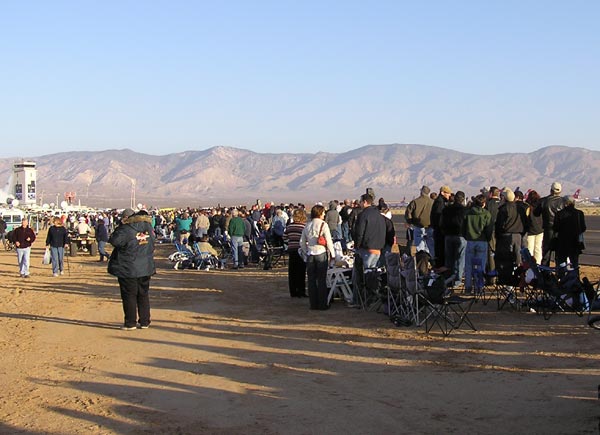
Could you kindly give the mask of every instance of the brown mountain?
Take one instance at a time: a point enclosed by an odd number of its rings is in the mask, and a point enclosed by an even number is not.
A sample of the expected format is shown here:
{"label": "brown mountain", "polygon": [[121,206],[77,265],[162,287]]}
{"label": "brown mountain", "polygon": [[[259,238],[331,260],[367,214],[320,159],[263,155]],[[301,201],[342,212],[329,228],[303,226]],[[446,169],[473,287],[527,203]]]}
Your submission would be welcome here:
{"label": "brown mountain", "polygon": [[[201,151],[190,151],[162,156],[149,155],[126,150],[110,150],[98,152],[73,152],[52,154],[31,158],[38,166],[38,198],[43,197],[43,203],[62,201],[64,192],[75,191],[82,204],[120,207],[129,205],[134,184],[136,202],[157,206],[230,204],[253,202],[257,199],[289,202],[326,200],[334,198],[357,197],[368,187],[391,202],[412,198],[423,183],[436,190],[445,183],[470,195],[489,185],[532,188],[545,195],[554,180],[563,182],[563,192],[570,193],[581,187],[582,195],[590,197],[600,194],[600,152],[561,146],[551,146],[529,153],[512,153],[485,156],[469,154],[431,146],[399,144],[366,146],[344,153],[289,154],[268,154],[227,147],[216,147]],[[15,159],[0,159],[0,176],[8,181]]]}

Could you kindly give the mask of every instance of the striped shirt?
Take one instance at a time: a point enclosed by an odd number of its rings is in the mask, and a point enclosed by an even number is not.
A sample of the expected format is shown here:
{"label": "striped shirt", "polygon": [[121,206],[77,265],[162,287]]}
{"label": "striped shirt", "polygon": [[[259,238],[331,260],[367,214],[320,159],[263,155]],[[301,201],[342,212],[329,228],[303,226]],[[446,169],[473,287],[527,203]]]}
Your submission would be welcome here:
{"label": "striped shirt", "polygon": [[288,243],[288,251],[293,252],[297,251],[300,247],[300,240],[305,224],[303,223],[291,223],[286,227],[284,235],[287,239]]}

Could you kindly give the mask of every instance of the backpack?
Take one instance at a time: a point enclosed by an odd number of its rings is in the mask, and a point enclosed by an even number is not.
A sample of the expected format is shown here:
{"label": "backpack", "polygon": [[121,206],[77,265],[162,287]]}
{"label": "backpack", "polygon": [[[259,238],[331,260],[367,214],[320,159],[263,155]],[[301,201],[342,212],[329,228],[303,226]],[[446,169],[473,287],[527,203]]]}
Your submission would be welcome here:
{"label": "backpack", "polygon": [[284,235],[284,231],[285,229],[282,221],[277,220],[274,224],[272,230],[275,235],[280,236],[280,237]]}

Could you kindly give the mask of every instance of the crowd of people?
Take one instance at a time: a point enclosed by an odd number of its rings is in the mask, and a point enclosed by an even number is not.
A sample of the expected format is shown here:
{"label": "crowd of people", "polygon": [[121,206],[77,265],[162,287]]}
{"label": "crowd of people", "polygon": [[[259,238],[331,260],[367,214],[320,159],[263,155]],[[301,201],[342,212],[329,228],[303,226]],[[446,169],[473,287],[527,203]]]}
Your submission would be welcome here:
{"label": "crowd of people", "polygon": [[[64,255],[72,236],[89,236],[98,241],[98,262],[109,260],[108,272],[118,277],[125,315],[123,329],[147,328],[150,322],[148,293],[150,278],[155,272],[153,253],[155,240],[175,242],[183,245],[202,244],[206,250],[220,256],[228,253],[231,269],[242,269],[264,252],[260,245],[285,249],[288,254],[288,282],[290,297],[308,297],[310,309],[325,310],[329,308],[326,280],[328,268],[334,266],[337,248],[353,255],[352,298],[348,306],[359,307],[365,287],[363,270],[385,265],[385,255],[396,243],[396,234],[390,209],[382,197],[377,202],[372,190],[368,189],[358,200],[331,201],[325,206],[319,202],[307,210],[303,204],[255,204],[249,206],[132,211],[128,209],[120,213],[116,210],[93,213],[48,213],[37,218],[48,231],[45,243],[50,253],[53,276],[61,276],[64,270]],[[579,256],[584,248],[583,237],[586,228],[584,214],[575,207],[575,198],[561,195],[561,184],[556,182],[551,185],[549,194],[543,197],[534,190],[526,192],[493,186],[468,200],[463,190],[454,191],[446,184],[435,193],[427,186],[422,186],[417,197],[408,204],[404,214],[407,244],[420,259],[419,269],[449,270],[454,288],[463,285],[465,294],[471,293],[473,286],[473,265],[485,269],[489,280],[502,279],[504,274],[511,274],[521,262],[521,248],[526,247],[539,264],[549,265],[553,253],[556,264],[568,263],[577,269]],[[20,276],[28,279],[30,248],[37,236],[24,218],[22,225],[13,231]],[[106,251],[107,244],[112,245],[112,254]],[[267,256],[264,269],[271,267]]]}

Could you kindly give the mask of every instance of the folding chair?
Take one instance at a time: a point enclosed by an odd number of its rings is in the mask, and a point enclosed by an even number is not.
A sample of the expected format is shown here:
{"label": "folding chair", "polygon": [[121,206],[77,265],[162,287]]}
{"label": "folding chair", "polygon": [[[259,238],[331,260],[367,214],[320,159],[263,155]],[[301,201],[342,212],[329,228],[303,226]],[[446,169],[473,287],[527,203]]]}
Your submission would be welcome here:
{"label": "folding chair", "polygon": [[412,297],[409,293],[401,274],[402,265],[400,253],[386,253],[385,259],[387,275],[387,313],[391,321],[397,326],[411,326],[415,321],[415,311]]}
{"label": "folding chair", "polygon": [[469,316],[470,311],[475,301],[475,298],[465,298],[447,293],[447,282],[445,276],[431,273],[423,277],[425,292],[418,294],[418,298],[427,310],[427,315],[424,320],[426,333],[430,333],[434,326],[438,326],[443,335],[447,336],[454,330],[458,329],[464,324],[468,325],[472,330],[477,331]]}

